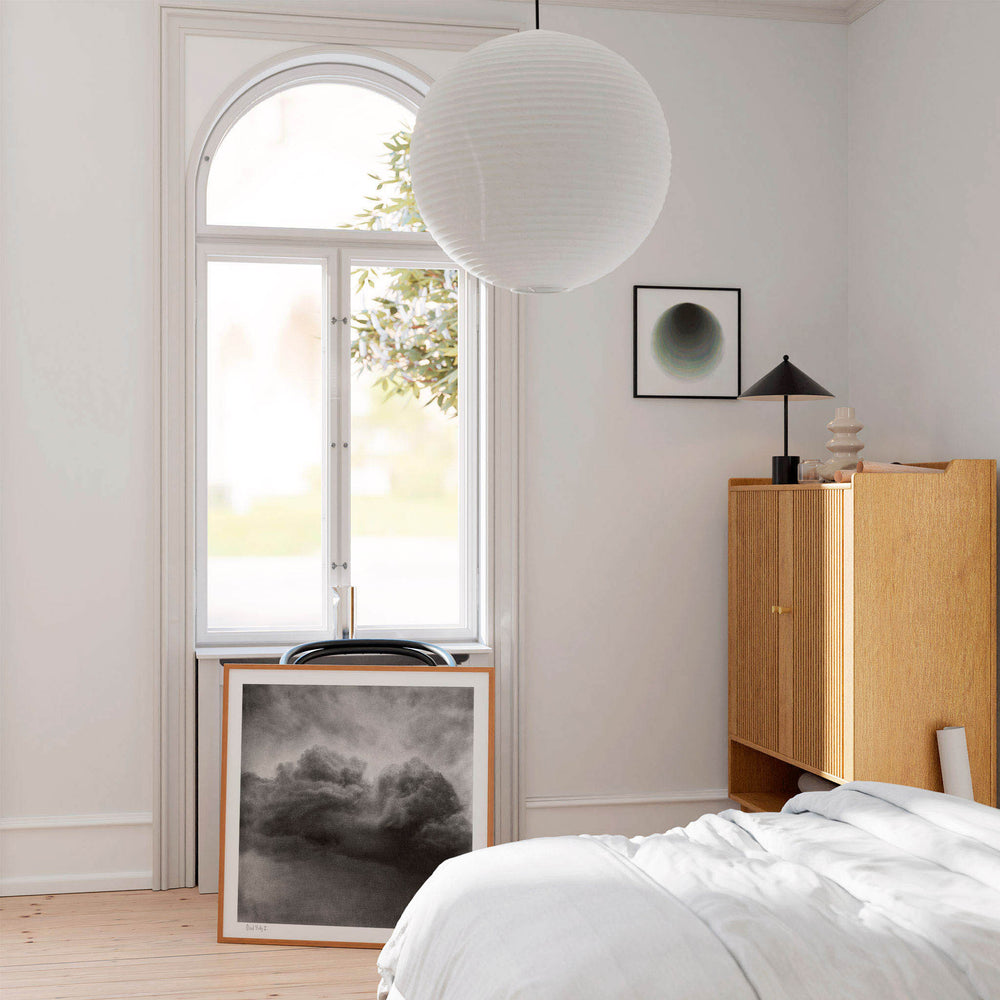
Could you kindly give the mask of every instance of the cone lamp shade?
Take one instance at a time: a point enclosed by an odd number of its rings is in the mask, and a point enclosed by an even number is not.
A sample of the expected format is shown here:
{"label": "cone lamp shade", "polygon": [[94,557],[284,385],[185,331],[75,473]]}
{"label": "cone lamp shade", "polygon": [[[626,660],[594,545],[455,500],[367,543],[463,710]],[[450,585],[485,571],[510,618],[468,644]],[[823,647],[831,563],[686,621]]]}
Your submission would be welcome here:
{"label": "cone lamp shade", "polygon": [[799,368],[790,362],[786,354],[782,362],[741,394],[742,398],[754,399],[762,401],[782,401],[786,396],[789,401],[808,401],[829,397],[833,395]]}
{"label": "cone lamp shade", "polygon": [[587,284],[616,268],[642,244],[660,213],[669,184],[671,143],[662,109],[649,84],[624,58],[592,40],[547,29],[506,35],[473,49],[432,85],[417,114],[411,142],[410,173],[418,208],[430,233],[451,258],[474,275],[497,286],[521,292],[559,292]]}

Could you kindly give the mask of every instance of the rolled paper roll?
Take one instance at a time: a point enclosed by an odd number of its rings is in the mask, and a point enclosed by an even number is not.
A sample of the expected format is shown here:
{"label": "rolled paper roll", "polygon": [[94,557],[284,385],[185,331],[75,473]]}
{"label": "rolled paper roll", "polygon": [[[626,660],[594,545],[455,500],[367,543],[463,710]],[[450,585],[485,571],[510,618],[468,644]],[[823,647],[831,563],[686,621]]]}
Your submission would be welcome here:
{"label": "rolled paper roll", "polygon": [[966,736],[965,727],[952,726],[937,730],[937,738],[944,793],[972,800],[974,799]]}
{"label": "rolled paper roll", "polygon": [[906,465],[895,463],[881,463],[865,460],[858,463],[856,472],[863,473],[875,472],[886,473],[912,473],[935,474],[943,474],[944,470],[935,468],[927,468],[919,466]]}
{"label": "rolled paper roll", "polygon": [[808,772],[801,772],[796,783],[801,792],[828,791],[838,787],[835,783],[821,777]]}

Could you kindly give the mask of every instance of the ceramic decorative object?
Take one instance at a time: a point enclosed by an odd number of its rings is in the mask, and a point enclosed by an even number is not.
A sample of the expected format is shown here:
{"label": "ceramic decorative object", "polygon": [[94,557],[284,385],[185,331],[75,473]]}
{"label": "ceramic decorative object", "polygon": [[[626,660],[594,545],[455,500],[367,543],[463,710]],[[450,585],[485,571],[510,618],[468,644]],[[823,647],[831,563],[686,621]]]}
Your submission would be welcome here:
{"label": "ceramic decorative object", "polygon": [[853,470],[859,461],[858,454],[864,447],[864,443],[860,441],[856,434],[865,426],[856,420],[854,407],[836,407],[834,419],[826,426],[834,435],[825,445],[833,456],[818,468],[819,475],[826,481],[832,481],[836,472],[842,470]]}

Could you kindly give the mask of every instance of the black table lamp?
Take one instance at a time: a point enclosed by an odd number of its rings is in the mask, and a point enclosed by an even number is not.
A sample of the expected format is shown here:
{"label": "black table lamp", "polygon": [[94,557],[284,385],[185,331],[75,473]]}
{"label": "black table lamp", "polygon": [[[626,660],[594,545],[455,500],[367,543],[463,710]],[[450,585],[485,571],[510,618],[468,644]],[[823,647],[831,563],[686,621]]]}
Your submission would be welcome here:
{"label": "black table lamp", "polygon": [[782,362],[741,394],[741,398],[769,401],[784,400],[784,456],[772,456],[772,484],[792,484],[797,482],[797,469],[799,456],[788,456],[788,402],[815,400],[833,395],[790,362],[786,354]]}

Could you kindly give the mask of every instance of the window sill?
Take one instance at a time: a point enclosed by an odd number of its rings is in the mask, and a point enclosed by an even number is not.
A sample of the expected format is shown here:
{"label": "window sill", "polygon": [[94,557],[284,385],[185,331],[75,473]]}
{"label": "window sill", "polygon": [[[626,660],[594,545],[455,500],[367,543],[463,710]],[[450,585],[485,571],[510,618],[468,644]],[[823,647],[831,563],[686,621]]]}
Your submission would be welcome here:
{"label": "window sill", "polygon": [[[285,644],[235,645],[216,646],[206,645],[197,645],[194,650],[196,658],[200,660],[207,659],[233,658],[237,657],[243,659],[256,656],[269,657],[281,656],[291,645]],[[475,642],[445,642],[436,643],[454,654],[471,655],[487,654],[492,652],[491,646]]]}

